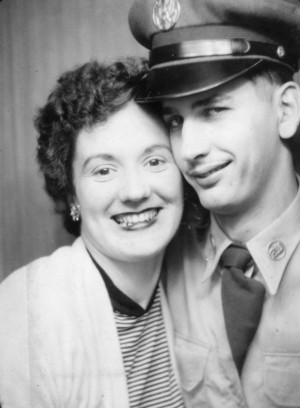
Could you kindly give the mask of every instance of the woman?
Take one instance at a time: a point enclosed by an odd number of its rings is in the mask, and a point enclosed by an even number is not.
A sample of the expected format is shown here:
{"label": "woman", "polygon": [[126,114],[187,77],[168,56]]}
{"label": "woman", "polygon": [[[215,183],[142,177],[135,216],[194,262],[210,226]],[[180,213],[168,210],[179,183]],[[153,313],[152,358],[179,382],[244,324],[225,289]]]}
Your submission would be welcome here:
{"label": "woman", "polygon": [[66,407],[78,408],[183,407],[172,353],[170,321],[161,284],[161,274],[164,251],[179,227],[183,209],[183,192],[181,175],[174,162],[165,128],[155,113],[136,104],[134,100],[147,66],[138,60],[129,59],[109,66],[102,66],[95,62],[88,63],[63,75],[45,105],[39,112],[35,122],[39,134],[38,145],[38,161],[45,180],[46,188],[64,219],[64,223],[68,230],[78,237],[72,246],[60,248],[49,257],[42,258],[11,274],[0,286],[0,400],[3,408]]}

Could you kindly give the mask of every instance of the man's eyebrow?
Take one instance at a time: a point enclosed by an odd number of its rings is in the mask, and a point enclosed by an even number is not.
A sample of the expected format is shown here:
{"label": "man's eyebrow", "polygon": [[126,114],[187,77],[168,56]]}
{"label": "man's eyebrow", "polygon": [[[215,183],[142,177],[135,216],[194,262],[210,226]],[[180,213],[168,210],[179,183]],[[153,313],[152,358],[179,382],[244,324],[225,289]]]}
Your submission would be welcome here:
{"label": "man's eyebrow", "polygon": [[216,94],[210,96],[206,98],[197,100],[192,104],[192,109],[203,106],[206,106],[211,104],[214,103],[224,102],[229,100],[231,99],[230,95],[226,94],[220,94],[216,93]]}
{"label": "man's eyebrow", "polygon": [[[226,94],[221,94],[215,93],[217,94],[210,95],[209,97],[203,98],[196,100],[191,104],[191,108],[193,109],[209,105],[213,103],[225,102],[231,99],[230,95]],[[162,107],[161,114],[164,115],[170,115],[177,111],[177,107],[168,106],[164,106],[166,107]]]}
{"label": "man's eyebrow", "polygon": [[166,115],[170,115],[176,111],[176,109],[168,106],[164,107],[162,107],[161,110],[161,114],[162,116]]}

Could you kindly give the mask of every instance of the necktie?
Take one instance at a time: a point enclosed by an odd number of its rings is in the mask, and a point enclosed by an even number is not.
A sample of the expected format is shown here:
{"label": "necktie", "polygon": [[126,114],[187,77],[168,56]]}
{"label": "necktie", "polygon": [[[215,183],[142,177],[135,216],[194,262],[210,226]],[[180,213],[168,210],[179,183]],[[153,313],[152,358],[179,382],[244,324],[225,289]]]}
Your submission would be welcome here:
{"label": "necktie", "polygon": [[252,257],[247,249],[239,246],[231,245],[224,252],[220,260],[220,264],[223,269],[222,282],[222,301],[226,330],[234,361],[240,376],[248,348],[255,334],[261,317],[263,304],[265,293],[265,288],[263,284],[256,280],[247,277],[243,274],[253,263]]}

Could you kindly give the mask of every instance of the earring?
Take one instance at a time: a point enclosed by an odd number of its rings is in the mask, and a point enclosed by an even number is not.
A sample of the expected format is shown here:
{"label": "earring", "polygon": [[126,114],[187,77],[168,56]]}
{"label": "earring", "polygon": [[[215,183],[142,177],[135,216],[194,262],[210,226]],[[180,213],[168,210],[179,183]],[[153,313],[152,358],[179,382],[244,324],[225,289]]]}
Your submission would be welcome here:
{"label": "earring", "polygon": [[70,209],[70,216],[71,216],[73,221],[76,222],[78,222],[80,219],[80,205],[78,204],[73,204],[75,203],[71,204]]}

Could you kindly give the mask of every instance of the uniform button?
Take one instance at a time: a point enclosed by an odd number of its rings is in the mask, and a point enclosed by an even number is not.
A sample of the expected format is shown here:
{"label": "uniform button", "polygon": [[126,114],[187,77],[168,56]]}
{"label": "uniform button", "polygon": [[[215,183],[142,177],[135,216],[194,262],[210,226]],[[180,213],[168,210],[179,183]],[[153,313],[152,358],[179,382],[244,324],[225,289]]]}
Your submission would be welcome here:
{"label": "uniform button", "polygon": [[274,241],[270,243],[268,247],[268,251],[269,257],[273,260],[280,260],[285,256],[286,252],[285,246],[279,241]]}

